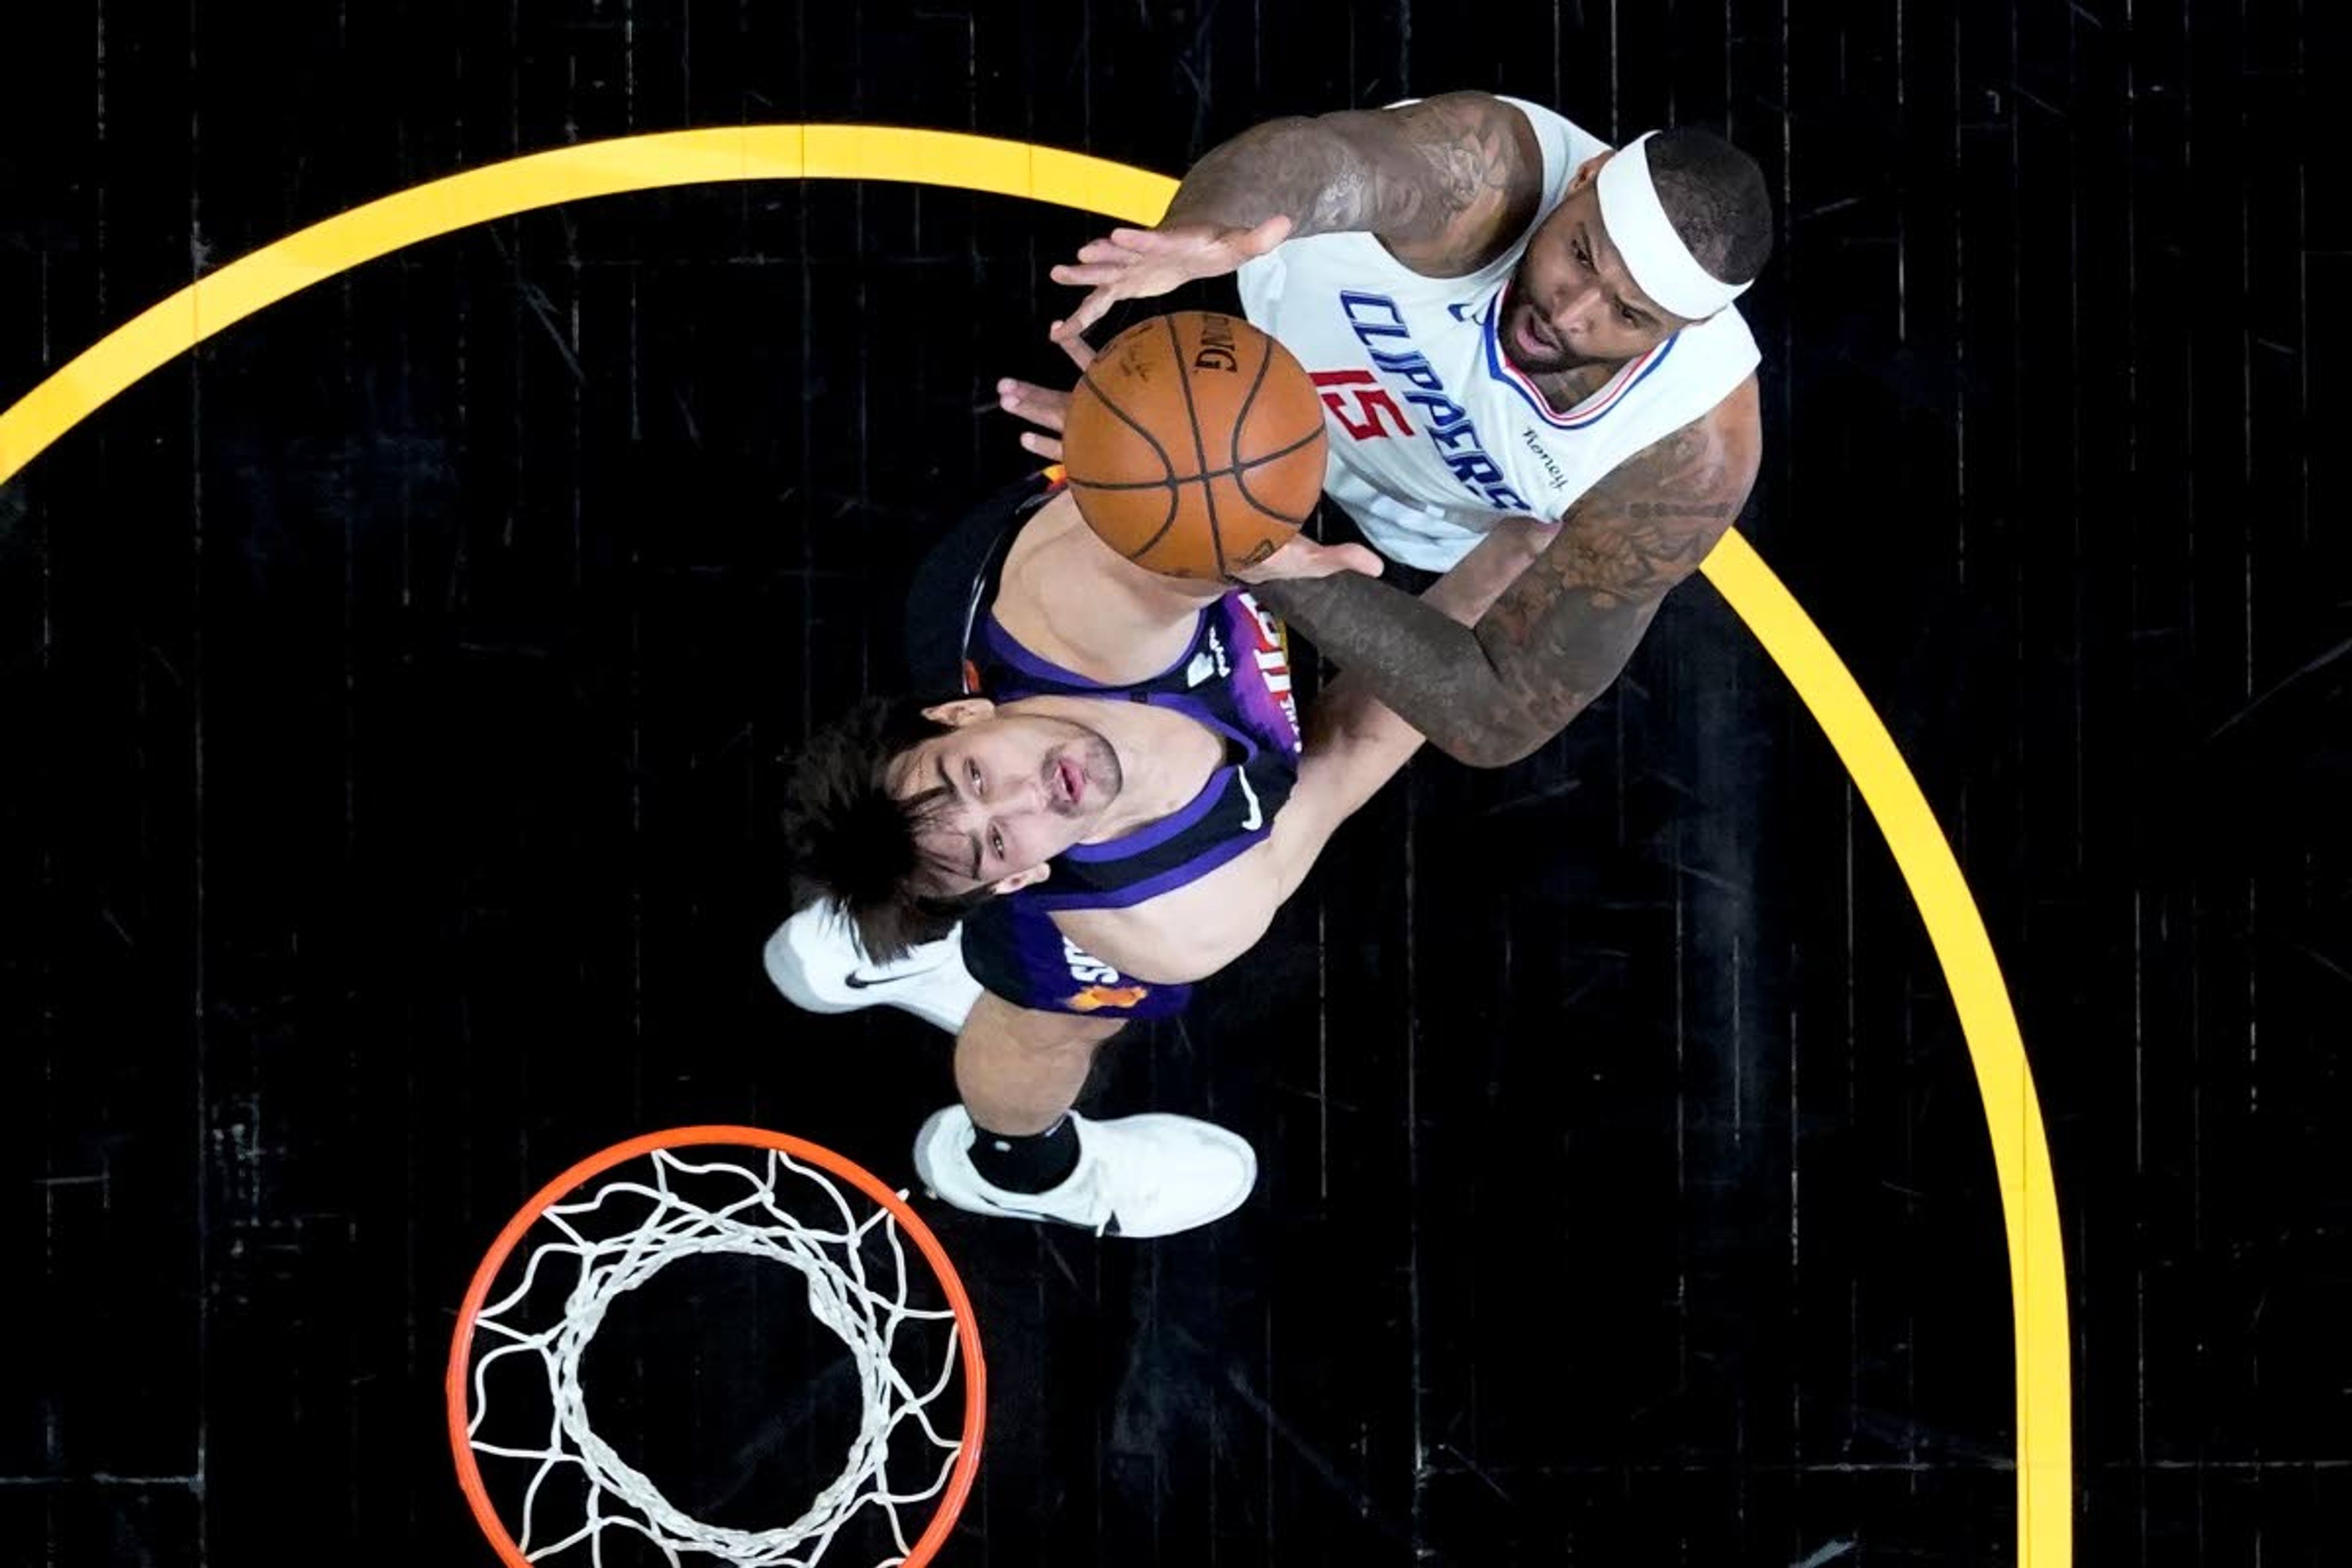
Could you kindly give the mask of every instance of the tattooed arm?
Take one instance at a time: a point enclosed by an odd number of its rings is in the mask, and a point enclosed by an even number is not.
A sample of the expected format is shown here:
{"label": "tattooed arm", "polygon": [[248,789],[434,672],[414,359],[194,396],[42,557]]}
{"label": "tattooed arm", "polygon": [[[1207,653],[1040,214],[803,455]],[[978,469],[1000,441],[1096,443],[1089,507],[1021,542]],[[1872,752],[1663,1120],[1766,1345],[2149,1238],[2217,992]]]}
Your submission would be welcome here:
{"label": "tattooed arm", "polygon": [[1247,228],[1276,216],[1289,217],[1293,238],[1336,232],[1370,231],[1417,269],[1455,273],[1474,270],[1507,247],[1532,218],[1542,187],[1541,151],[1531,126],[1520,110],[1487,94],[1457,91],[1391,110],[1279,120],[1255,128],[1210,152],[1189,172],[1163,219],[1163,226],[1196,224]]}
{"label": "tattooed arm", "polygon": [[1508,247],[1534,219],[1543,184],[1541,149],[1523,112],[1488,94],[1457,91],[1391,110],[1278,120],[1259,125],[1209,152],[1189,172],[1160,224],[1150,230],[1121,228],[1080,248],[1077,262],[1053,268],[1054,280],[1093,289],[1053,334],[1059,340],[1082,332],[1119,300],[1160,295],[1189,280],[1222,275],[1289,237],[1358,231],[1373,233],[1407,268],[1435,277],[1473,272]]}
{"label": "tattooed arm", "polygon": [[1650,623],[1664,595],[1696,567],[1737,515],[1753,482],[1761,455],[1756,384],[1751,377],[1713,411],[1619,466],[1570,508],[1549,544],[1474,627],[1464,628],[1380,582],[1350,573],[1257,584],[1252,590],[1444,752],[1473,766],[1497,766],[1523,758],[1558,732],[1615,679]]}

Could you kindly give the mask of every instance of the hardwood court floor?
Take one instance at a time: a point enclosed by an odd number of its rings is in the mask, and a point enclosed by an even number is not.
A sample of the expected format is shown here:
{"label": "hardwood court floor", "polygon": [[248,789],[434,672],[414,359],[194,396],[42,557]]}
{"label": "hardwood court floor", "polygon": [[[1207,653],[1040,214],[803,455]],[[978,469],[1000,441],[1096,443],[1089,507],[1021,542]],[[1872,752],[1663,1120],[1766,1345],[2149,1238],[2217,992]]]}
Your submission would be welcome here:
{"label": "hardwood court floor", "polygon": [[[709,186],[572,205],[419,245],[271,308],[132,387],[0,489],[0,1098],[16,1114],[1,1199],[17,1331],[0,1374],[0,1563],[49,1564],[488,1563],[447,1472],[437,1382],[452,1312],[479,1251],[521,1196],[582,1153],[658,1125],[744,1120],[819,1139],[903,1183],[913,1127],[951,1092],[945,1044],[899,1015],[810,1020],[765,985],[782,754],[852,696],[892,681],[899,586],[938,525],[1022,464],[992,380],[1053,373],[1045,269],[1097,227],[1076,214],[937,189],[818,184]],[[688,5],[679,1],[15,7],[0,155],[0,405],[192,277],[360,201],[528,151],[689,124],[853,121],[980,130],[1171,170],[1254,121],[1467,86],[1529,95],[1613,135],[1675,116],[1727,124],[1775,181],[1782,247],[1748,311],[1763,344],[1768,464],[1743,527],[1823,627],[1882,712],[1954,843],[2015,996],[2055,1156],[2072,1305],[2078,1563],[2339,1563],[2352,1497],[2352,1074],[2343,1051],[2352,961],[2345,348],[2352,241],[2320,136],[2347,58],[2341,8],[2172,5]],[[1820,731],[1718,597],[1677,592],[1622,683],[1556,743],[1497,774],[1424,760],[1362,815],[1262,946],[1173,1025],[1115,1047],[1091,1103],[1205,1114],[1249,1135],[1264,1160],[1255,1201],[1213,1231],[1140,1247],[940,1216],[977,1296],[998,1381],[982,1485],[945,1563],[1990,1563],[2015,1554],[2011,1300],[1998,1188],[1963,1040],[1916,912]]]}

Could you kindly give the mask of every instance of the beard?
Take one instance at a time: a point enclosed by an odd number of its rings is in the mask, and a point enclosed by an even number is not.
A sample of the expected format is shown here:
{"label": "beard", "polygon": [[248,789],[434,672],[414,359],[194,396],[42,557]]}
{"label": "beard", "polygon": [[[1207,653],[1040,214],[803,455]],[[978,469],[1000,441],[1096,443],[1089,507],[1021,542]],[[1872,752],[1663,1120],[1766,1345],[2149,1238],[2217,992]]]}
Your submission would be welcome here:
{"label": "beard", "polygon": [[[1114,748],[1101,733],[1074,721],[1067,721],[1072,738],[1048,756],[1045,766],[1050,798],[1057,802],[1055,809],[1060,814],[1073,816],[1099,812],[1117,797],[1123,786],[1123,770]],[[1064,761],[1067,761],[1082,778],[1076,798],[1061,802],[1055,778]]]}
{"label": "beard", "polygon": [[1536,374],[1549,374],[1577,369],[1591,362],[1586,357],[1571,351],[1549,336],[1549,330],[1524,296],[1515,278],[1502,321],[1498,322],[1498,335],[1507,356],[1522,371]]}

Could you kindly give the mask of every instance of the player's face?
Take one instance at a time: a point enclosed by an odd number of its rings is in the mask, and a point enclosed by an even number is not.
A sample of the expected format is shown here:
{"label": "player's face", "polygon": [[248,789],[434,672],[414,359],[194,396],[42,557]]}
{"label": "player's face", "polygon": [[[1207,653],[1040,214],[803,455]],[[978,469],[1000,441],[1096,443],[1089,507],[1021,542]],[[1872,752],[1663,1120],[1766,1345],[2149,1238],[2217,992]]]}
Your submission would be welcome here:
{"label": "player's face", "polygon": [[946,868],[946,891],[952,895],[984,885],[1025,884],[1052,858],[1082,840],[1100,820],[1124,782],[1116,752],[1101,734],[1074,721],[1022,711],[997,710],[956,719],[989,706],[980,703],[933,710],[957,727],[914,748],[901,758],[895,790],[901,798],[940,791],[940,804],[919,841],[935,864]]}
{"label": "player's face", "polygon": [[1601,159],[1580,170],[1569,194],[1532,237],[1507,290],[1498,336],[1507,353],[1524,371],[1541,374],[1629,360],[1645,353],[1687,322],[1654,303],[1636,286],[1603,227],[1593,176]]}

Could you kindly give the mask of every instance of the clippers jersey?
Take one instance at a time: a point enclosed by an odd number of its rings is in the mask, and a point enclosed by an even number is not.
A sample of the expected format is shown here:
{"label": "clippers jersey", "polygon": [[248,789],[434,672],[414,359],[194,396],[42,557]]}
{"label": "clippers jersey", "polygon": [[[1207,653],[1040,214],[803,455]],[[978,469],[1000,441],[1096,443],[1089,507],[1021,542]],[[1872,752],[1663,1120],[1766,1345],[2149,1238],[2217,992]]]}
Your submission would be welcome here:
{"label": "clippers jersey", "polygon": [[1426,278],[1404,267],[1370,233],[1338,233],[1289,241],[1239,268],[1238,282],[1246,319],[1279,340],[1307,368],[1327,409],[1327,492],[1353,516],[1367,540],[1391,557],[1427,571],[1449,569],[1505,514],[1528,514],[1553,521],[1614,466],[1711,410],[1755,370],[1760,356],[1746,323],[1733,306],[1674,335],[1619,371],[1570,411],[1553,411],[1496,340],[1508,284],[1537,226],[1560,204],[1575,169],[1610,146],[1549,110],[1506,98],[1530,121],[1543,151],[1544,192],[1537,217],[1507,252],[1475,273],[1451,279]]}
{"label": "clippers jersey", "polygon": [[[1296,781],[1301,742],[1281,624],[1238,590],[1197,613],[1195,634],[1177,660],[1146,681],[1112,687],[1055,664],[1021,645],[988,611],[975,616],[966,643],[965,688],[1002,704],[1044,695],[1143,702],[1184,714],[1224,738],[1227,756],[1190,803],[1176,812],[1114,840],[1074,846],[1054,859],[1048,879],[982,903],[964,921],[963,951],[968,967],[989,991],[1026,1008],[1133,1017],[1164,1016],[1182,1009],[1191,987],[1126,977],[1064,936],[1051,917],[1057,911],[1129,908],[1191,882],[1233,859],[1264,838]],[[1043,482],[1014,500],[1014,516],[1025,515],[1060,488]]]}

